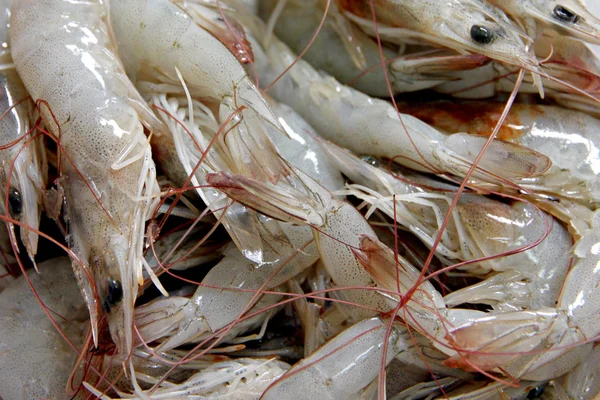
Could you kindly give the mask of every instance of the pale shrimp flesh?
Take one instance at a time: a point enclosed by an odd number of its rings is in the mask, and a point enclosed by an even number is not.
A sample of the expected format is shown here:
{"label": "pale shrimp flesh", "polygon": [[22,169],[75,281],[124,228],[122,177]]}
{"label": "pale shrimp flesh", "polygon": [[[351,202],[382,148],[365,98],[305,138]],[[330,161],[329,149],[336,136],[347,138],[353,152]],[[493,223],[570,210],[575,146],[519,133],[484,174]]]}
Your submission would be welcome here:
{"label": "pale shrimp flesh", "polygon": [[[342,83],[349,85],[371,96],[390,97],[390,92],[384,71],[381,67],[380,49],[375,41],[347,20],[338,10],[336,4],[332,2],[324,24],[303,57],[313,66],[334,76]],[[469,56],[450,54],[444,51],[430,50],[409,54],[396,51],[388,47],[382,47],[381,51],[389,65],[387,72],[392,94],[416,91],[432,87],[451,79],[444,76],[444,71],[449,70],[472,69],[488,62],[488,58],[484,56]],[[324,10],[317,6],[322,2],[288,1],[280,14],[272,16],[278,20],[274,27],[274,33],[294,51],[299,54],[309,43],[323,16]],[[265,18],[270,15],[278,2],[273,0],[261,2],[261,16]]]}
{"label": "pale shrimp flesh", "polygon": [[[18,74],[14,69],[8,41],[9,9],[12,1],[5,1],[0,6],[0,42],[2,46],[0,53],[0,62],[5,66],[0,74],[0,144],[3,148],[0,152],[0,158],[2,166],[0,170],[0,195],[2,199],[1,203],[5,214],[24,223],[20,228],[20,236],[32,262],[37,252],[38,235],[36,231],[39,227],[42,198],[42,191],[45,187],[46,174],[45,159],[45,153],[40,138],[33,140],[32,125],[31,121],[33,111],[29,97]],[[11,236],[14,237],[14,224],[9,224],[11,231]]]}
{"label": "pale shrimp flesh", "polygon": [[[324,73],[320,73],[303,60],[296,60],[296,56],[282,43],[273,37],[268,46],[260,41],[266,40],[265,26],[259,21],[238,15],[238,20],[246,29],[249,41],[253,44],[256,68],[262,82],[272,82],[295,61],[294,66],[281,77],[269,92],[273,97],[291,106],[310,123],[321,136],[355,152],[388,158],[410,168],[425,172],[448,173],[463,176],[470,167],[473,160],[482,147],[484,140],[463,134],[446,135],[421,121],[408,115],[399,113],[388,102],[372,98],[356,90],[343,85]],[[536,176],[545,172],[552,165],[547,157],[530,149],[500,141],[494,141],[479,164],[474,175],[479,179],[498,182],[498,178],[511,181],[526,176]]]}
{"label": "pale shrimp flesh", "polygon": [[513,376],[536,380],[552,379],[564,374],[581,362],[591,349],[591,342],[600,332],[597,320],[594,316],[598,309],[598,258],[597,245],[600,240],[599,233],[600,220],[596,211],[592,228],[574,245],[575,263],[564,281],[556,308],[542,308],[538,310],[504,313],[488,316],[471,322],[450,332],[448,338],[458,347],[466,351],[459,357],[453,357],[447,363],[468,368],[476,365],[487,370],[501,367]]}
{"label": "pale shrimp flesh", "polygon": [[481,54],[504,63],[521,67],[533,71],[538,71],[539,64],[531,49],[532,39],[511,22],[503,12],[480,0],[453,0],[449,1],[429,0],[424,1],[412,0],[374,0],[373,5],[377,26],[375,27],[369,1],[357,0],[345,0],[338,3],[347,16],[369,34],[373,36],[379,35],[384,40],[401,44],[406,43],[425,44],[447,47],[462,53],[467,52]]}
{"label": "pale shrimp flesh", "polygon": [[65,193],[69,235],[68,240],[73,258],[73,267],[90,313],[95,343],[98,339],[97,325],[103,311],[107,314],[113,336],[121,351],[127,352],[132,346],[133,306],[142,277],[145,222],[153,211],[159,191],[154,164],[142,124],[137,92],[124,73],[108,31],[106,3],[99,1],[77,2],[65,0],[26,0],[14,2],[11,12],[10,45],[17,70],[33,99],[42,102],[39,108],[47,127],[60,145],[61,184]]}
{"label": "pale shrimp flesh", "polygon": [[[188,14],[187,3],[175,4],[166,0],[127,0],[111,2],[111,19],[119,47],[119,51],[127,72],[135,84],[141,87],[146,82],[161,87],[184,86],[189,109],[194,100],[200,99],[213,110],[218,128],[221,124],[226,132],[216,137],[219,131],[190,129],[194,140],[190,146],[196,154],[185,151],[178,144],[177,154],[187,173],[197,172],[190,179],[194,186],[206,185],[204,175],[209,172],[228,171],[261,180],[273,182],[286,177],[285,167],[268,137],[269,130],[282,135],[283,130],[278,121],[238,60],[224,44]],[[218,218],[224,214],[223,223],[235,242],[253,261],[264,262],[255,213],[236,204],[228,205],[228,200],[210,190],[201,188],[197,192]],[[215,143],[212,154],[204,155],[212,139]],[[193,126],[194,114],[190,111],[187,116]],[[137,27],[135,36],[131,31],[132,26]],[[195,166],[201,160],[205,160],[200,167]]]}
{"label": "pale shrimp flesh", "polygon": [[[499,139],[519,144],[535,150],[548,156],[553,166],[542,176],[526,179],[519,183],[521,187],[577,201],[589,206],[596,204],[600,199],[600,143],[595,135],[600,127],[600,120],[581,112],[575,112],[552,106],[525,104],[514,104],[498,134]],[[503,104],[492,102],[458,102],[441,101],[431,103],[403,104],[404,111],[446,132],[454,132],[459,131],[477,135],[490,135],[503,110]]]}
{"label": "pale shrimp flesh", "polygon": [[592,43],[600,44],[600,20],[589,11],[584,0],[489,0],[489,2],[505,12],[534,39],[545,29],[550,29],[561,35],[568,35]]}
{"label": "pale shrimp flesh", "polygon": [[[459,200],[450,223],[435,250],[439,257],[446,260],[458,259],[464,261],[486,258],[507,253],[540,242],[531,249],[515,254],[465,266],[460,268],[483,277],[492,271],[503,272],[502,276],[493,276],[477,285],[467,287],[446,297],[447,304],[457,305],[463,302],[491,301],[495,307],[511,309],[532,308],[554,305],[571,261],[569,250],[572,244],[571,236],[558,222],[528,203],[516,202],[510,205],[476,194],[463,194]],[[395,172],[395,176],[372,164],[379,162],[371,157],[359,158],[331,143],[322,141],[322,145],[338,169],[355,183],[344,192],[355,196],[371,205],[370,215],[375,208],[380,210],[413,233],[429,247],[433,247],[435,236],[453,198],[441,190],[455,191],[455,187],[412,174]]]}

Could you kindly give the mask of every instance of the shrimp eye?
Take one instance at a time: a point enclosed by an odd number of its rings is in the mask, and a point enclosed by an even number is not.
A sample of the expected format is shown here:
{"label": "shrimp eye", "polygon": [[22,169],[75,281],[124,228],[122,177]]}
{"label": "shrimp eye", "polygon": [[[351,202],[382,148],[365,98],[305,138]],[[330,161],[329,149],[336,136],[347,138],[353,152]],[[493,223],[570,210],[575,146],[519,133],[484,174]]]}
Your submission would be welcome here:
{"label": "shrimp eye", "polygon": [[560,5],[555,7],[553,11],[554,15],[555,18],[561,21],[571,23],[576,23],[578,19],[578,16],[569,10]]}
{"label": "shrimp eye", "polygon": [[544,384],[542,385],[537,387],[531,390],[528,394],[527,399],[536,399],[540,398],[543,394],[545,390],[546,386],[546,384]]}
{"label": "shrimp eye", "polygon": [[108,281],[107,294],[105,299],[103,303],[103,308],[106,313],[110,312],[111,307],[115,305],[122,300],[123,294],[121,283],[117,280],[109,276]]}
{"label": "shrimp eye", "polygon": [[9,190],[9,194],[8,198],[9,204],[9,210],[11,215],[16,216],[20,215],[22,213],[23,209],[22,197],[19,191],[11,187]]}
{"label": "shrimp eye", "polygon": [[378,159],[375,157],[368,155],[364,155],[360,157],[363,161],[375,167],[379,167],[380,163]]}
{"label": "shrimp eye", "polygon": [[471,38],[476,42],[482,44],[490,44],[495,38],[495,33],[491,30],[483,26],[477,25],[472,25],[470,32]]}

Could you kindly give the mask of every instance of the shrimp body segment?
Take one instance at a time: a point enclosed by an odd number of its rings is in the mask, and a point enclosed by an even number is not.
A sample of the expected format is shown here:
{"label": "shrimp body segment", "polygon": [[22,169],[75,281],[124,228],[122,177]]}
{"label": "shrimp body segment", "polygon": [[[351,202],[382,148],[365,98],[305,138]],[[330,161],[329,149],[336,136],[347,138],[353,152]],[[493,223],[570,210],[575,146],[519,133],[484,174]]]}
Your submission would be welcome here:
{"label": "shrimp body segment", "polygon": [[[596,212],[592,227],[574,246],[576,261],[565,279],[556,308],[542,308],[536,311],[522,311],[488,316],[471,322],[450,332],[449,339],[459,347],[468,351],[462,355],[471,363],[488,370],[501,366],[514,376],[530,379],[549,379],[557,377],[567,372],[583,360],[591,347],[591,343],[583,344],[594,339],[600,334],[600,325],[597,316],[600,299],[598,242],[600,242],[599,218]],[[456,356],[448,361],[455,366],[469,367]],[[532,351],[524,355],[518,353]]]}
{"label": "shrimp body segment", "polygon": [[126,351],[132,347],[133,306],[142,277],[144,225],[153,210],[159,190],[150,149],[136,106],[137,92],[124,73],[109,34],[106,3],[99,1],[78,2],[53,0],[26,0],[13,3],[10,36],[12,53],[18,71],[33,99],[41,101],[40,110],[45,123],[60,145],[61,184],[65,189],[70,247],[75,257],[73,266],[90,313],[94,336],[97,341],[97,324],[103,309],[108,315],[112,333],[121,350]]}

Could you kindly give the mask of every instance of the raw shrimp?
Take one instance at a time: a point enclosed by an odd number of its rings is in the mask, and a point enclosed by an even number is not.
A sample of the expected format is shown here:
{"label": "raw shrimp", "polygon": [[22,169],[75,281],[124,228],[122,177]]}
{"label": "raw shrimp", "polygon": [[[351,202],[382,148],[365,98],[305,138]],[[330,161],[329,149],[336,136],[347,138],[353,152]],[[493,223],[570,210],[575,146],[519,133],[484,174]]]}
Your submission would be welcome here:
{"label": "raw shrimp", "polygon": [[[309,122],[321,136],[358,153],[390,158],[410,168],[425,172],[451,173],[463,176],[485,141],[480,138],[476,139],[463,134],[446,135],[417,119],[404,114],[398,114],[392,105],[385,101],[374,99],[355,90],[340,84],[331,77],[319,73],[303,60],[297,61],[295,55],[282,43],[273,37],[269,46],[265,48],[255,40],[265,40],[264,24],[237,13],[234,17],[247,29],[248,38],[252,43],[256,66],[261,82],[273,82],[292,62],[298,62],[278,80],[269,93],[279,100],[291,106]],[[550,161],[544,156],[529,149],[495,140],[487,151],[475,174],[478,178],[496,181],[498,176],[511,180],[520,177],[541,174],[550,167]]]}
{"label": "raw shrimp", "polygon": [[[262,400],[277,399],[285,400],[290,399],[360,399],[361,390],[367,386],[377,375],[379,371],[378,367],[383,356],[387,365],[397,354],[406,350],[413,345],[405,328],[393,326],[390,335],[386,337],[386,325],[380,318],[370,318],[355,324],[343,331],[314,352],[308,357],[296,364],[280,379],[268,388],[263,396]],[[385,355],[383,345],[387,340],[388,344]]]}
{"label": "raw shrimp", "polygon": [[[46,399],[72,399],[66,392],[66,386],[78,354],[69,347],[46,316],[23,275],[22,276],[0,294],[0,397],[5,400]],[[29,269],[28,275],[31,282],[44,304],[65,319],[55,318],[59,326],[76,347],[80,347],[87,322],[86,307],[77,288],[77,283],[73,276],[68,258],[57,258],[38,264],[39,274]]]}
{"label": "raw shrimp", "polygon": [[577,258],[573,267],[569,272],[564,282],[556,308],[545,308],[535,311],[523,311],[492,315],[467,323],[463,326],[450,331],[447,338],[458,347],[465,350],[461,358],[454,357],[449,360],[449,365],[468,367],[476,365],[486,370],[490,370],[500,366],[512,376],[536,380],[552,379],[564,374],[581,362],[591,349],[590,341],[596,339],[600,331],[599,321],[597,317],[600,285],[598,285],[598,267],[599,258],[597,249],[600,242],[600,215],[596,212],[593,221],[593,227],[574,245],[574,253]]}
{"label": "raw shrimp", "polygon": [[[445,298],[447,304],[456,305],[465,302],[481,301],[503,309],[538,308],[542,306],[553,306],[570,264],[569,250],[572,244],[572,239],[564,227],[531,205],[519,201],[510,205],[475,194],[463,194],[459,200],[451,221],[435,250],[443,259],[473,260],[503,254],[533,244],[548,232],[548,236],[533,248],[523,252],[463,267],[474,274],[484,275],[492,271],[501,272],[510,271],[501,276],[493,277],[475,286],[470,286]],[[323,141],[322,145],[337,168],[354,182],[345,193],[351,194],[372,205],[371,210],[378,208],[421,239],[427,246],[431,247],[444,215],[452,201],[452,197],[434,189],[456,191],[455,187],[412,174],[404,176],[400,173],[393,176],[369,163],[378,162],[371,158],[361,159],[330,143]],[[415,182],[413,186],[408,184],[406,180]],[[427,189],[416,186],[420,183]]]}
{"label": "raw shrimp", "polygon": [[[390,91],[381,64],[379,48],[374,40],[355,27],[338,12],[336,4],[332,2],[325,23],[303,58],[316,68],[335,76],[340,82],[351,86],[369,95],[380,97],[389,97]],[[390,63],[387,71],[393,94],[425,89],[447,81],[443,74],[444,70],[470,69],[487,62],[487,57],[481,56],[473,57],[454,55],[429,56],[430,51],[425,51],[422,57],[419,53],[397,58],[397,52],[387,47],[382,47],[383,54]],[[287,1],[277,20],[274,29],[275,34],[298,54],[308,45],[311,38],[318,27],[324,12],[318,5],[319,1],[296,1]],[[261,15],[265,18],[271,13],[278,1],[271,0],[261,2]]]}
{"label": "raw shrimp", "polygon": [[528,37],[499,10],[480,0],[452,0],[448,1],[430,0],[374,0],[373,7],[378,26],[376,31],[369,2],[360,0],[344,0],[339,2],[341,8],[346,11],[346,16],[372,36],[379,35],[383,40],[401,44],[407,43],[424,44],[447,47],[462,53],[467,52],[482,54],[492,59],[534,71],[538,71],[538,62],[531,50],[532,39]]}
{"label": "raw shrimp", "polygon": [[[558,107],[528,104],[514,104],[498,134],[498,138],[520,144],[547,155],[552,162],[552,166],[546,174],[519,182],[520,186],[533,190],[580,201],[591,206],[600,201],[600,142],[597,137],[597,133],[600,128],[600,120],[583,113],[563,109]],[[489,135],[503,111],[503,104],[491,102],[458,102],[441,101],[431,103],[403,104],[404,111],[444,131],[451,132],[460,131],[478,135]]]}
{"label": "raw shrimp", "polygon": [[[591,45],[566,36],[556,36],[542,35],[536,41],[535,51],[540,58],[546,59],[543,64],[545,73],[541,75],[546,97],[556,100],[561,106],[586,112],[598,116],[598,96],[600,84],[600,62]],[[445,75],[450,80],[437,86],[434,90],[460,98],[482,99],[514,90],[517,72],[515,69],[498,62],[492,62],[483,66],[467,71],[447,71]],[[536,94],[538,90],[533,80],[526,76],[519,88],[520,93]]]}
{"label": "raw shrimp", "polygon": [[[600,391],[600,346],[596,345],[587,357],[577,366],[566,374],[550,382],[548,386],[548,396],[544,395],[542,398],[546,400],[554,399],[558,400],[567,398],[571,399],[586,400],[596,399]],[[549,395],[554,393],[556,397]],[[559,394],[563,394],[562,398]]]}
{"label": "raw shrimp", "polygon": [[431,355],[444,354],[432,348],[425,338],[415,333],[409,334],[406,328],[397,322],[392,324],[390,335],[386,337],[386,328],[390,321],[377,318],[369,318],[354,324],[338,334],[307,357],[293,366],[291,370],[269,388],[262,399],[297,399],[306,398],[343,399],[364,398],[364,388],[376,378],[383,354],[383,344],[387,341],[386,365],[396,361],[405,369],[399,372],[404,375],[418,369],[428,377],[432,372],[439,375],[452,374],[468,380],[473,377],[461,370],[452,370],[436,362]]}
{"label": "raw shrimp", "polygon": [[[459,325],[486,314],[478,311],[447,308],[442,297],[428,281],[421,281],[417,269],[400,256],[396,258],[391,250],[376,239],[375,233],[359,212],[347,202],[341,201],[300,171],[292,167],[292,171],[304,185],[305,193],[281,183],[277,186],[261,183],[242,176],[220,173],[207,175],[207,181],[233,199],[254,208],[267,215],[280,220],[307,224],[311,226],[324,265],[335,284],[345,290],[337,293],[338,297],[347,302],[361,306],[355,314],[366,318],[378,312],[390,312],[399,306],[397,296],[367,289],[379,287],[388,291],[406,293],[416,285],[417,289],[403,309],[408,308],[410,316],[402,315],[406,322],[430,338],[443,343],[447,327]],[[457,353],[448,346],[440,345],[440,349],[452,356]],[[394,271],[398,262],[399,289]]]}
{"label": "raw shrimp", "polygon": [[[215,362],[180,383],[165,381],[156,389],[151,392],[144,392],[142,397],[133,396],[126,393],[120,393],[120,398],[164,400],[184,400],[192,398],[199,398],[207,400],[258,400],[269,385],[289,369],[289,364],[273,359],[262,359],[240,358],[239,359]],[[159,378],[140,374],[138,378],[152,384],[158,382]],[[99,399],[110,400],[110,397],[86,385]]]}
{"label": "raw shrimp", "polygon": [[[45,161],[45,152],[40,139],[33,140],[28,136],[32,125],[30,121],[32,114],[31,101],[13,65],[8,40],[9,9],[12,1],[4,0],[0,6],[0,42],[2,46],[0,53],[0,63],[5,66],[0,74],[0,146],[4,147],[0,152],[0,194],[3,198],[0,202],[5,213],[26,225],[20,228],[21,239],[32,261],[34,260],[37,250],[38,234],[32,230],[39,229],[40,209],[42,201],[42,191],[45,187],[46,174]],[[11,234],[14,238],[14,226],[10,223]],[[5,204],[7,198],[9,203]]]}
{"label": "raw shrimp", "polygon": [[143,130],[139,96],[127,78],[115,53],[106,24],[106,4],[101,1],[76,2],[65,0],[25,0],[15,2],[11,10],[11,49],[18,72],[34,100],[41,100],[40,110],[45,123],[60,145],[61,184],[64,188],[69,232],[68,242],[74,259],[73,267],[90,314],[95,344],[98,340],[98,323],[103,308],[108,317],[112,335],[120,350],[127,353],[133,344],[132,335],[133,307],[139,283],[142,279],[142,265],[145,223],[154,209],[159,190],[149,144]]}
{"label": "raw shrimp", "polygon": [[[600,44],[600,20],[589,11],[583,0],[489,0],[489,2],[504,11],[527,32],[530,37],[536,39],[539,33],[545,28],[551,29],[562,35],[569,35],[588,42]],[[541,25],[541,29],[536,26]]]}
{"label": "raw shrimp", "polygon": [[[261,217],[258,227],[258,236],[273,238],[269,242],[263,244],[263,262],[256,262],[236,248],[229,247],[225,252],[225,256],[206,276],[190,301],[174,298],[159,300],[139,310],[139,315],[148,315],[143,322],[139,321],[145,341],[171,335],[170,339],[161,345],[162,349],[174,347],[191,340],[199,340],[205,332],[215,332],[233,322],[253,305],[255,294],[266,282],[265,290],[277,287],[314,263],[318,257],[309,227],[284,224]],[[335,190],[343,188],[343,180],[340,174],[329,162],[326,155],[314,138],[317,134],[300,116],[287,106],[271,101],[270,104],[288,137],[278,133],[271,136],[273,144],[281,156],[288,162],[299,167],[325,187]],[[238,334],[248,329],[248,325],[244,326],[237,324],[231,332]],[[164,311],[163,315],[151,314],[158,309]],[[263,313],[258,320],[263,321]]]}
{"label": "raw shrimp", "polygon": [[[270,225],[277,229],[282,229],[285,236],[265,247],[266,256],[273,261],[257,264],[244,257],[243,253],[234,246],[230,246],[225,252],[225,256],[205,277],[191,299],[173,297],[158,300],[136,310],[136,319],[143,337],[147,341],[155,340],[162,337],[170,336],[167,342],[162,345],[162,349],[172,348],[191,341],[198,341],[205,332],[215,332],[233,322],[252,307],[258,298],[255,292],[265,285],[265,289],[275,288],[312,265],[318,259],[318,253],[312,241],[312,235],[306,227],[297,227],[272,221],[264,225],[266,230]],[[234,333],[241,333],[250,327],[233,327]],[[259,316],[259,326],[263,319],[265,313]],[[275,303],[276,299],[262,307]]]}
{"label": "raw shrimp", "polygon": [[[179,85],[183,81],[192,96],[216,102],[222,123],[239,107],[247,107],[249,112],[242,111],[238,117],[234,116],[234,132],[222,140],[228,144],[232,152],[241,151],[230,158],[237,163],[238,172],[243,172],[248,176],[274,180],[278,179],[279,167],[274,150],[271,159],[262,159],[259,166],[257,160],[245,160],[246,146],[265,155],[272,149],[254,130],[265,131],[269,126],[280,128],[277,120],[239,62],[224,45],[209,32],[196,24],[181,8],[167,0],[125,0],[111,3],[111,19],[119,46],[119,50],[128,74],[136,82],[141,80]],[[139,31],[132,35],[131,26],[139,27]],[[259,143],[268,146],[260,152]]]}
{"label": "raw shrimp", "polygon": [[[286,177],[285,169],[266,133],[271,130],[281,134],[283,129],[258,90],[250,80],[243,67],[229,49],[207,30],[197,24],[185,11],[185,3],[179,6],[167,0],[127,0],[111,2],[111,19],[119,46],[119,51],[128,74],[139,87],[148,82],[160,88],[184,85],[189,109],[187,116],[193,128],[188,130],[194,139],[186,151],[178,145],[177,154],[187,173],[197,172],[191,177],[191,183],[196,186],[205,185],[204,174],[208,172],[229,171],[261,180],[273,182]],[[258,236],[257,217],[253,212],[237,205],[228,206],[229,200],[218,196],[214,191],[199,189],[198,193],[218,217],[225,214],[223,223],[239,248],[255,262],[263,262],[263,250]],[[214,152],[205,156],[206,150],[217,132],[211,132],[193,127],[196,113],[192,106],[194,99],[201,99],[215,110],[217,126],[222,123],[226,133],[215,138]],[[171,132],[178,128],[183,136],[188,135],[177,122],[172,122]],[[131,26],[136,27],[136,33],[132,35]],[[196,167],[199,160],[204,160],[201,166]]]}

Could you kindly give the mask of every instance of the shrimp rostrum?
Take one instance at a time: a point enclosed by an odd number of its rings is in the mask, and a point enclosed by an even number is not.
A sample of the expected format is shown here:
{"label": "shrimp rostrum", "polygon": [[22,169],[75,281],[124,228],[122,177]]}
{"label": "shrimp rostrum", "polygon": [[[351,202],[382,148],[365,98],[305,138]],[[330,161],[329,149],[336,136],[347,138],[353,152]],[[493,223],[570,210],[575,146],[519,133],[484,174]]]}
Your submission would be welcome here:
{"label": "shrimp rostrum", "polygon": [[68,240],[72,255],[75,274],[90,312],[94,338],[98,339],[97,325],[103,311],[108,315],[111,331],[120,350],[127,351],[132,347],[133,306],[137,293],[138,284],[143,278],[142,269],[144,226],[159,190],[153,161],[136,102],[139,96],[127,78],[115,53],[106,22],[107,12],[106,4],[101,1],[78,2],[55,0],[28,0],[15,2],[12,8],[10,37],[13,56],[18,71],[33,99],[38,101],[41,114],[50,132],[59,143],[61,184],[64,188],[69,233]]}

